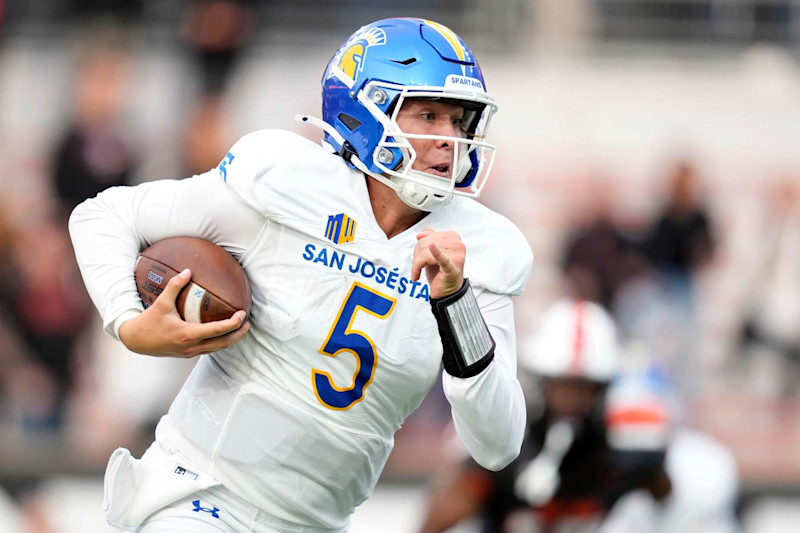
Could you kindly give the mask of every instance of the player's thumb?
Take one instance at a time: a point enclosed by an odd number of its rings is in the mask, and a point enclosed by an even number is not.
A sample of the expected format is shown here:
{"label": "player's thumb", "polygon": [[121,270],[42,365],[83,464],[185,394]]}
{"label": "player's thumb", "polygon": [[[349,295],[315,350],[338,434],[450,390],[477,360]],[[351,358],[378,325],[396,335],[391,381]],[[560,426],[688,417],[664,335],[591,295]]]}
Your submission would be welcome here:
{"label": "player's thumb", "polygon": [[162,302],[174,307],[178,295],[183,287],[186,285],[191,278],[191,270],[188,267],[177,275],[171,278],[165,287],[159,298]]}

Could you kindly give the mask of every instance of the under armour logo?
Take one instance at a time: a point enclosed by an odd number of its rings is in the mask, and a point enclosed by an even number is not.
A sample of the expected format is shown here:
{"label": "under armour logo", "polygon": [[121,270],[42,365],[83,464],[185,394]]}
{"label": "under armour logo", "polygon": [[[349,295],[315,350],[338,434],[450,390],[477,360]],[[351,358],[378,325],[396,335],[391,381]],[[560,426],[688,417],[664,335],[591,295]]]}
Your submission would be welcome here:
{"label": "under armour logo", "polygon": [[214,518],[219,518],[218,512],[220,509],[213,507],[214,508],[201,507],[200,500],[195,500],[191,503],[196,507],[192,510],[195,512],[201,512],[199,511],[210,513]]}

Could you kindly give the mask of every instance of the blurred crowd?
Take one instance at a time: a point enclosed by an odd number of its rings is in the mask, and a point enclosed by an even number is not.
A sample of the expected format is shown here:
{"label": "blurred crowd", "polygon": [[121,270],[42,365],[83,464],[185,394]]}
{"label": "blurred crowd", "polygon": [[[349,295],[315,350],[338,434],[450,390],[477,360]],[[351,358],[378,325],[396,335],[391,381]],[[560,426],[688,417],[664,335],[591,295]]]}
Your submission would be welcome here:
{"label": "blurred crowd", "polygon": [[[107,188],[141,181],[140,166],[147,137],[130,127],[129,107],[132,58],[126,49],[126,37],[113,36],[114,27],[124,34],[124,18],[107,20],[99,38],[83,36],[72,85],[64,89],[66,116],[62,130],[53,136],[52,144],[35,157],[35,166],[44,168],[45,182],[41,192],[30,197],[6,195],[0,215],[0,252],[3,258],[0,276],[2,383],[0,394],[1,419],[21,431],[60,431],[70,420],[69,406],[77,396],[98,386],[97,363],[96,315],[77,272],[66,228],[69,215],[77,204]],[[196,77],[190,109],[183,131],[180,164],[183,177],[214,168],[232,140],[225,117],[222,95],[253,20],[245,3],[225,0],[210,0],[187,4],[180,28],[188,56],[195,65]],[[76,16],[86,12],[99,16],[128,14],[137,2],[119,3],[99,9],[89,1],[75,4]]]}
{"label": "blurred crowd", "polygon": [[[147,133],[130,128],[128,103],[132,60],[123,31],[84,46],[74,71],[74,84],[63,89],[66,120],[50,145],[29,162],[47,178],[36,195],[7,193],[0,198],[0,485],[27,510],[32,531],[49,531],[37,517],[36,482],[57,470],[100,474],[110,451],[122,442],[148,444],[155,424],[193,362],[156,360],[131,354],[102,333],[98,317],[79,277],[65,225],[72,207],[108,187],[153,179],[140,170],[148,145]],[[709,186],[700,164],[688,157],[672,159],[665,168],[659,209],[643,217],[620,211],[615,176],[592,179],[588,188],[570,196],[563,218],[568,221],[558,234],[555,288],[548,298],[593,302],[613,319],[624,347],[622,358],[640,364],[661,376],[676,398],[675,423],[687,428],[701,426],[697,405],[705,395],[703,367],[699,364],[700,342],[708,333],[701,318],[704,304],[698,286],[715,273],[714,266],[726,252],[726,232],[709,202]],[[729,368],[740,391],[791,403],[798,399],[800,378],[800,181],[794,173],[771,181],[757,192],[756,248],[738,275],[745,297],[738,310],[736,328],[728,334]],[[249,4],[232,0],[206,0],[186,3],[178,31],[195,75],[187,84],[187,113],[180,140],[180,174],[187,176],[215,167],[235,137],[226,110],[229,83],[249,42],[254,14]],[[432,473],[440,456],[424,448],[440,444],[451,415],[438,386],[397,437],[397,448],[386,469],[387,478],[419,478]],[[755,381],[764,360],[772,370],[765,387]],[[519,324],[520,334],[532,333],[537,324]],[[542,310],[551,302],[536,301]],[[519,305],[532,305],[529,297]]]}
{"label": "blurred crowd", "polygon": [[[99,318],[81,281],[67,231],[67,220],[75,205],[109,187],[131,184],[143,180],[140,169],[148,139],[131,125],[129,101],[133,58],[129,51],[132,15],[142,6],[135,2],[104,3],[75,2],[63,16],[76,19],[79,36],[72,85],[63,89],[65,122],[46,147],[31,158],[44,177],[41,191],[17,193],[12,189],[0,199],[0,435],[0,484],[22,508],[26,532],[57,531],[47,522],[38,495],[39,482],[56,473],[101,474],[110,451],[125,441],[135,449],[152,439],[152,431],[192,365],[183,361],[160,362],[133,354],[102,334]],[[177,28],[186,54],[196,73],[186,92],[192,95],[182,136],[179,167],[185,177],[214,167],[233,140],[225,116],[223,97],[230,74],[247,39],[253,19],[248,4],[239,1],[213,0],[187,3]],[[4,20],[0,8],[0,29]]]}

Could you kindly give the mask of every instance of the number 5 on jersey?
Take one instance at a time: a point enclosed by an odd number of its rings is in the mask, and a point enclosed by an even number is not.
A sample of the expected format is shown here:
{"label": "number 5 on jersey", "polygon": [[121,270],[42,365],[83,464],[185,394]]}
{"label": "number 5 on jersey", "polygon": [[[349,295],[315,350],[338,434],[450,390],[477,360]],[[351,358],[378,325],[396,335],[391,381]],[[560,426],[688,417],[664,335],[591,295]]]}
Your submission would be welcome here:
{"label": "number 5 on jersey", "polygon": [[326,407],[337,410],[347,410],[363,398],[367,388],[372,381],[377,364],[378,354],[372,339],[363,332],[350,328],[358,311],[362,310],[379,319],[385,319],[393,312],[396,299],[384,295],[356,281],[351,288],[340,309],[336,319],[325,341],[319,351],[323,355],[336,357],[343,352],[349,352],[356,357],[356,367],[352,383],[345,387],[337,386],[328,372],[312,368],[312,381],[315,393],[319,401]]}

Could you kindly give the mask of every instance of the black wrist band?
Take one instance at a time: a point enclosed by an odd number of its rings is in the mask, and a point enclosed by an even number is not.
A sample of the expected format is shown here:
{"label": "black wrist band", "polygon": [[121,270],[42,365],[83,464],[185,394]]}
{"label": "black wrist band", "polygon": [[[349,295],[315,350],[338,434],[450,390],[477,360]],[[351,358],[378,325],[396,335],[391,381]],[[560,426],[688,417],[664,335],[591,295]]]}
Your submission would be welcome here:
{"label": "black wrist band", "polygon": [[455,293],[439,299],[431,298],[430,302],[438,327],[443,347],[443,366],[448,373],[456,377],[465,378],[475,376],[484,370],[493,360],[496,344],[489,331],[483,318],[468,280],[465,278],[461,288]]}

